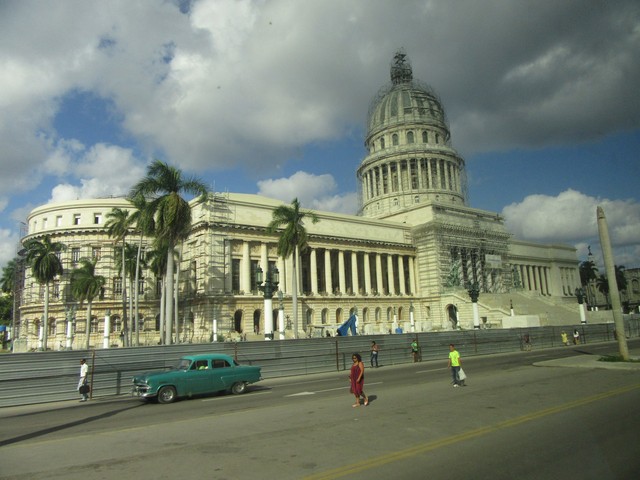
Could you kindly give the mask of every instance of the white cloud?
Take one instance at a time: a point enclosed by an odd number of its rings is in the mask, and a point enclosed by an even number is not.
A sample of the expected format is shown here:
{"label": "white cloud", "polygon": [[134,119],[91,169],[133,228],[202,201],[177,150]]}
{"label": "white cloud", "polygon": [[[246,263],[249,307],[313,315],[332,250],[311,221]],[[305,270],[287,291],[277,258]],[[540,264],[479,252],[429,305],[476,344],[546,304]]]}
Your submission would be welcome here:
{"label": "white cloud", "polygon": [[18,250],[19,240],[19,236],[17,232],[13,232],[7,229],[0,229],[0,268],[3,268],[7,262],[15,257]]}
{"label": "white cloud", "polygon": [[319,175],[310,174],[306,172],[299,171],[287,178],[269,179],[258,182],[259,190],[258,194],[281,200],[289,204],[296,197],[304,207],[319,210],[353,214],[358,210],[357,195],[353,193],[343,194],[335,194],[337,185],[332,175],[327,174]]}
{"label": "white cloud", "polygon": [[593,254],[601,258],[601,256],[596,210],[598,206],[602,207],[605,213],[614,254],[616,263],[635,265],[640,251],[640,203],[634,200],[620,201],[590,197],[580,192],[570,189],[555,196],[541,195],[530,195],[518,203],[514,203],[504,208],[502,212],[507,227],[517,238],[547,243],[567,243],[576,246],[580,258],[586,258],[587,246],[591,245]]}

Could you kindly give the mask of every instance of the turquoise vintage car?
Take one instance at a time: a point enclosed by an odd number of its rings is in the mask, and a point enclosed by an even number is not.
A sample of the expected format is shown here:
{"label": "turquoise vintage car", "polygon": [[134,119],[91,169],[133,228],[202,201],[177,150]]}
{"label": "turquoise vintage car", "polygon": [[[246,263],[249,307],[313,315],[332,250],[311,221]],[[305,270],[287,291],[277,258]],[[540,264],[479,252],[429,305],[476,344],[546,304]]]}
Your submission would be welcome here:
{"label": "turquoise vintage car", "polygon": [[201,354],[185,356],[181,358],[175,368],[168,371],[161,371],[147,372],[133,377],[133,384],[132,395],[145,399],[156,399],[160,403],[172,403],[176,398],[207,394],[228,390],[235,394],[241,394],[245,392],[248,384],[261,380],[261,367],[256,366],[240,365],[230,356],[222,354]]}

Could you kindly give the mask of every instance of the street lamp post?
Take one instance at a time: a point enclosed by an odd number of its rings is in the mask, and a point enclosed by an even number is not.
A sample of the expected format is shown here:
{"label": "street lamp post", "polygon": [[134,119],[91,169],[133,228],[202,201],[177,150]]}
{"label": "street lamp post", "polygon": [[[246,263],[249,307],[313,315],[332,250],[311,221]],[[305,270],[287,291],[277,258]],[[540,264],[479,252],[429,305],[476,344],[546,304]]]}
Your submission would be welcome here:
{"label": "street lamp post", "polygon": [[584,301],[585,293],[584,289],[580,288],[576,288],[574,292],[577,298],[579,306],[579,310],[581,322],[581,324],[587,324],[586,317],[584,306]]}
{"label": "street lamp post", "polygon": [[285,325],[284,306],[283,301],[284,295],[282,291],[278,290],[279,309],[278,312],[278,325],[279,339],[284,341],[285,337]]}
{"label": "street lamp post", "polygon": [[274,336],[273,331],[273,308],[272,303],[273,295],[277,288],[279,283],[279,272],[277,267],[269,268],[263,283],[263,272],[262,268],[258,266],[256,273],[256,280],[258,289],[264,293],[265,335],[265,340],[273,340]]}
{"label": "street lamp post", "polygon": [[480,325],[478,305],[478,300],[480,292],[479,290],[479,286],[477,282],[467,283],[467,290],[472,302],[473,313],[474,319],[474,329],[480,329]]}

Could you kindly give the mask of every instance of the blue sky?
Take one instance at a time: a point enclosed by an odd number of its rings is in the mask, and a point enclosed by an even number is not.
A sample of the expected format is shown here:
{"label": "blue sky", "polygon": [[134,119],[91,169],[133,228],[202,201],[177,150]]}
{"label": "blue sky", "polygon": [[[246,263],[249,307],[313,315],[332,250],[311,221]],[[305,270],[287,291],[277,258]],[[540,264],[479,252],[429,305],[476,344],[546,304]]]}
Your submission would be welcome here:
{"label": "blue sky", "polygon": [[[640,204],[638,190],[640,139],[640,33],[640,5],[636,2],[488,0],[308,1],[197,0],[190,2],[65,1],[45,3],[28,0],[0,3],[0,167],[0,267],[15,255],[20,226],[32,208],[47,202],[125,194],[155,157],[200,177],[217,191],[259,193],[288,202],[297,195],[305,207],[350,213],[358,210],[355,171],[365,154],[363,146],[368,106],[377,91],[389,81],[389,66],[396,49],[403,47],[413,65],[414,78],[430,85],[441,98],[449,120],[453,145],[466,160],[470,206],[504,214],[509,230],[522,240],[575,245],[582,261],[590,244],[600,262],[595,210],[599,204],[605,208],[618,265],[640,267]],[[28,36],[21,25],[32,25]]]}

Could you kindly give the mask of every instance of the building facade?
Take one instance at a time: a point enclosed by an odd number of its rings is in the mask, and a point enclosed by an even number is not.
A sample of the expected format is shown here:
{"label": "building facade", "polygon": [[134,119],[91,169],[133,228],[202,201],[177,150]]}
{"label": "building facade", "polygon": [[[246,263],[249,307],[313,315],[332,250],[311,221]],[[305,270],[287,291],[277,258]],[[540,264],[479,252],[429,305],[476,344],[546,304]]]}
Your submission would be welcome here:
{"label": "building facade", "polygon": [[[359,216],[316,211],[319,223],[308,225],[309,249],[301,254],[298,263],[298,325],[292,324],[293,258],[281,259],[276,252],[278,237],[266,231],[278,201],[250,194],[211,193],[205,203],[193,202],[193,229],[181,248],[177,271],[178,305],[176,341],[207,342],[214,340],[214,331],[224,339],[264,339],[265,302],[256,280],[257,266],[266,272],[276,266],[280,274],[279,288],[283,299],[273,298],[273,319],[283,310],[284,337],[335,335],[336,328],[357,312],[359,333],[372,334],[464,328],[499,328],[514,314],[538,317],[541,324],[549,324],[577,313],[574,292],[580,283],[575,248],[564,245],[544,245],[513,239],[499,214],[473,208],[467,204],[465,162],[453,147],[443,105],[430,87],[414,80],[408,60],[399,52],[391,64],[391,81],[375,97],[370,108],[365,143],[367,154],[357,169],[362,207]],[[115,267],[115,251],[120,247],[108,236],[104,223],[107,214],[114,208],[133,208],[125,199],[102,199],[50,204],[33,209],[28,218],[28,231],[23,241],[48,235],[68,246],[61,256],[66,273],[52,284],[49,312],[49,349],[66,348],[70,331],[72,348],[83,346],[88,333],[91,347],[120,345],[123,325],[122,281]],[[15,341],[24,350],[36,348],[42,322],[43,290],[26,267],[20,299],[21,306]],[[139,293],[140,316],[135,323],[143,345],[159,343],[160,282],[147,267],[136,287]],[[93,303],[93,316],[88,322],[82,306],[76,304],[69,292],[69,274],[82,258],[95,258],[97,272],[108,279],[102,296]],[[138,238],[133,231],[127,241],[151,250],[151,239]],[[478,307],[480,323],[475,315],[468,291],[474,288],[479,292]],[[105,333],[105,317],[109,316],[109,331]]]}

